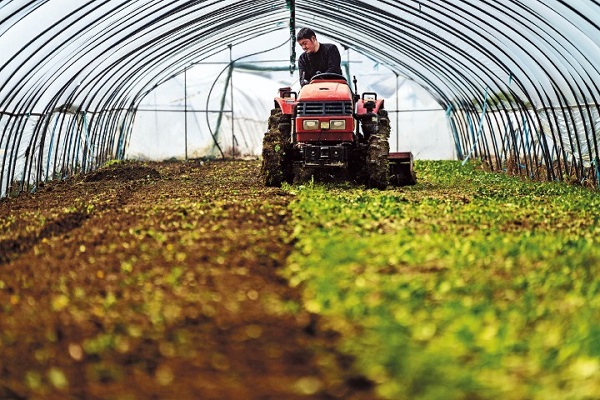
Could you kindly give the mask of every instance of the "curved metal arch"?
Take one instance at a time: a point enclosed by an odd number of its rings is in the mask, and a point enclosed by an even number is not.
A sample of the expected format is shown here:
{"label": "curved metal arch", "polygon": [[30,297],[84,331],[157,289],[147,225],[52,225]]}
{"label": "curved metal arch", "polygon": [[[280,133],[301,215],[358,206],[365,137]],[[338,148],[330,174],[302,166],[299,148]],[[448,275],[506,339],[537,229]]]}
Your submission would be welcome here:
{"label": "curved metal arch", "polygon": [[[130,78],[120,78],[120,80],[125,81],[129,80],[133,75],[138,75],[141,77],[147,76],[152,70],[161,69],[159,61],[164,60],[173,60],[174,55],[179,55],[177,61],[166,61],[167,66],[175,65],[183,60],[194,60],[199,54],[203,55],[207,51],[214,53],[213,49],[216,47],[216,43],[212,43],[204,48],[200,48],[203,52],[193,49],[189,49],[189,45],[194,42],[194,35],[201,33],[206,33],[213,34],[224,31],[226,26],[232,22],[226,19],[218,29],[203,32],[201,28],[197,28],[186,33],[185,36],[180,35],[174,38],[177,40],[167,40],[174,32],[180,30],[179,27],[155,38],[132,50],[109,65],[107,65],[105,70],[98,72],[90,78],[88,78],[81,90],[83,92],[86,87],[91,87],[104,84],[103,80],[112,73],[118,73],[121,68],[130,72],[122,76],[129,76]],[[137,68],[141,68],[134,74],[131,73],[131,68]],[[156,78],[147,78],[146,81],[150,82],[154,82]],[[203,41],[201,45],[206,45]],[[193,21],[194,24],[199,21]],[[83,73],[82,69],[79,73]]]}
{"label": "curved metal arch", "polygon": [[[5,14],[6,10],[14,3],[8,2],[3,3],[5,4],[0,4],[0,36],[2,36],[5,32],[9,30],[15,25],[25,16],[34,11],[45,3],[51,0],[43,0],[41,1],[31,0],[27,2],[16,5],[16,10],[13,10]],[[14,22],[9,22],[14,19]],[[4,13],[5,16],[1,17]]]}
{"label": "curved metal arch", "polygon": [[[542,69],[550,81],[553,82],[552,88],[556,96],[560,99],[561,93],[557,89],[559,85],[552,77],[549,71],[545,68],[543,64],[536,59],[526,48],[517,41],[512,38],[515,37],[521,37],[533,47],[537,47],[528,36],[524,35],[516,29],[508,24],[500,18],[494,17],[497,23],[501,24],[507,27],[515,35],[505,35],[505,38],[510,41],[515,43],[519,48],[522,51],[527,55],[529,59],[533,60],[536,65]],[[546,100],[551,103],[550,96],[542,86],[543,97],[538,92],[538,97],[544,105]],[[525,90],[524,92],[530,102],[532,100]],[[560,135],[558,137],[561,147],[565,146],[561,141]],[[552,133],[554,142],[556,139],[556,135],[553,130]],[[489,5],[494,6],[494,3],[484,2]],[[531,32],[537,34],[533,29]],[[525,164],[526,170],[527,168],[527,164]],[[532,86],[537,89],[537,86]],[[477,5],[476,8],[480,9]],[[467,12],[467,10],[461,10]]]}
{"label": "curved metal arch", "polygon": [[[550,78],[553,70],[561,79],[563,89],[561,90],[558,81],[551,77],[553,88],[559,104],[560,112],[564,121],[574,121],[575,119],[564,89],[568,88],[574,99],[594,97],[592,89],[588,94],[583,90],[575,76],[571,71],[575,69],[577,64],[570,60],[566,55],[573,56],[572,50],[578,51],[575,45],[568,40],[564,34],[546,21],[540,18],[536,18],[535,13],[530,9],[518,4],[523,11],[531,15],[531,18],[535,18],[540,21],[534,23],[538,30],[528,28],[532,35],[542,38],[546,36],[548,40],[541,41],[540,46],[545,46],[554,51],[554,56],[548,54],[545,58],[552,68],[545,71]],[[578,176],[583,176],[583,161],[581,149],[581,144],[578,136],[575,136],[575,144],[570,139],[569,144],[570,149],[577,149],[579,156],[578,162],[579,166]],[[588,82],[593,82],[591,75],[587,73],[588,81],[578,72],[577,72],[577,78],[589,88]],[[584,134],[589,143],[590,132],[587,125],[584,125]],[[553,112],[552,118],[557,126],[559,125],[556,113]],[[577,103],[577,108],[582,116],[584,111],[581,105]],[[562,147],[566,146],[559,135],[559,142]],[[548,97],[549,107],[554,107],[551,100]],[[584,59],[587,64],[587,60],[584,56],[582,60],[577,60],[580,64]],[[591,121],[591,114],[587,108],[587,112]],[[592,157],[591,148],[588,156]],[[567,48],[567,44],[571,44],[571,48]],[[562,38],[565,41],[559,41],[558,38]],[[549,32],[542,28],[544,25]],[[591,68],[597,72],[595,67]],[[556,57],[559,55],[564,55],[561,57]]]}

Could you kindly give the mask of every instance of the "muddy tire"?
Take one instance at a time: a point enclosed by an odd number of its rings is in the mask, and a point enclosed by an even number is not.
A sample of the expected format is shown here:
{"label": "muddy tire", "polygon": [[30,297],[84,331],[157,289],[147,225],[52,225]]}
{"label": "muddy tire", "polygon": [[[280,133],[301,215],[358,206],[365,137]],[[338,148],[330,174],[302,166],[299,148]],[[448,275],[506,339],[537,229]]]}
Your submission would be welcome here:
{"label": "muddy tire", "polygon": [[291,182],[293,175],[291,163],[291,148],[290,135],[291,127],[290,116],[283,115],[280,108],[276,108],[271,111],[271,115],[268,124],[268,131],[264,134],[263,143],[261,173],[265,186],[278,187],[284,182]]}
{"label": "muddy tire", "polygon": [[377,133],[370,136],[367,149],[366,162],[367,186],[372,188],[385,189],[390,183],[388,156],[389,154],[389,146],[390,126],[387,111],[379,110],[379,128]]}

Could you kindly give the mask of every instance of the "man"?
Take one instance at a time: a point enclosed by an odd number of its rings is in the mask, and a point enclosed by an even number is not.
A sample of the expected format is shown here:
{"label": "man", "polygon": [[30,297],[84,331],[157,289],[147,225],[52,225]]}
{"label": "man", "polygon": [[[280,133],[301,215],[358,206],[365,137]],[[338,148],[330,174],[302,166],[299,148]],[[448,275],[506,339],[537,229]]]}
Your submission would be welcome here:
{"label": "man", "polygon": [[313,76],[319,73],[329,73],[342,74],[341,67],[341,57],[338,49],[336,45],[329,43],[319,43],[313,30],[309,28],[301,28],[297,35],[297,41],[304,51],[300,56],[298,60],[298,66],[300,77],[300,83],[302,87],[311,80]]}

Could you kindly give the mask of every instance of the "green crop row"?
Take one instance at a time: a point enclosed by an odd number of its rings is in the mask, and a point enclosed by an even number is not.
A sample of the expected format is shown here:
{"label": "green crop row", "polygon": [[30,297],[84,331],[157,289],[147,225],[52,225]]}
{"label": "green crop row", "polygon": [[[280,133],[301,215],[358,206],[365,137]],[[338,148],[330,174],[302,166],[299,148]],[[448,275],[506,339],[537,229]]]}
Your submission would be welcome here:
{"label": "green crop row", "polygon": [[600,198],[596,192],[556,183],[536,183],[482,171],[476,165],[445,161],[416,163],[419,182],[416,186],[384,191],[368,190],[349,186],[310,184],[286,188],[297,196],[291,206],[295,227],[296,248],[285,274],[293,286],[301,285],[307,310],[327,316],[330,325],[342,335],[344,351],[354,355],[362,372],[376,383],[380,397],[394,399],[589,399],[600,394],[600,253],[598,225]]}

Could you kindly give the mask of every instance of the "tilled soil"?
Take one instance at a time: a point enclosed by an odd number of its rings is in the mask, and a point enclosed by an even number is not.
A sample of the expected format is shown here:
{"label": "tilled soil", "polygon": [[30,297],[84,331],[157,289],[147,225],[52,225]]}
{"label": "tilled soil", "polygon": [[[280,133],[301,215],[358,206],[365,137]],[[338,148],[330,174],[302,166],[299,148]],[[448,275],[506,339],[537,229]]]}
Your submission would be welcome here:
{"label": "tilled soil", "polygon": [[259,161],[154,163],[124,162],[62,182],[50,183],[38,192],[0,201],[0,399],[373,399],[372,383],[353,373],[351,360],[336,350],[337,334],[323,329],[323,321],[303,309],[300,294],[278,275],[293,247],[286,207],[292,196],[280,189],[263,187],[259,179]]}

